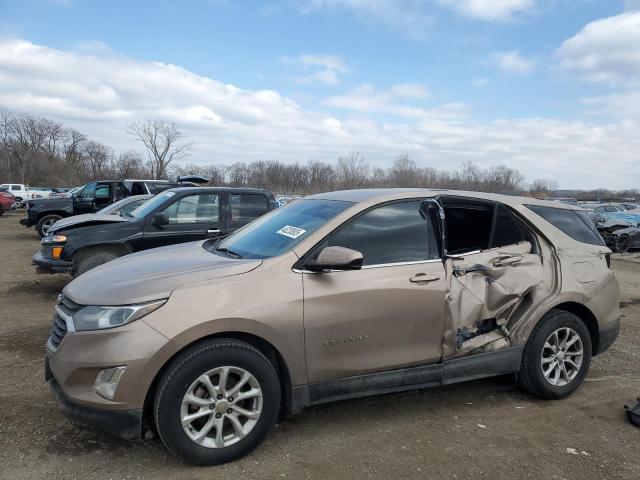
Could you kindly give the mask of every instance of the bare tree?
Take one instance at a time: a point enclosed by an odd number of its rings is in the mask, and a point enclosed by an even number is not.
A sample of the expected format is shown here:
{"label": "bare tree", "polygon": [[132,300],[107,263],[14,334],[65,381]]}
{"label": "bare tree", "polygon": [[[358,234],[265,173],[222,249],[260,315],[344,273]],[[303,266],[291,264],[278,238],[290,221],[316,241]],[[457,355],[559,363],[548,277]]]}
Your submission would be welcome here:
{"label": "bare tree", "polygon": [[83,146],[81,155],[83,160],[91,171],[92,178],[96,179],[103,176],[109,165],[112,153],[109,148],[95,141],[88,141]]}
{"label": "bare tree", "polygon": [[420,186],[419,170],[415,162],[409,158],[408,154],[404,154],[397,157],[394,161],[388,173],[388,179],[394,186],[401,187],[416,187]]}
{"label": "bare tree", "polygon": [[532,183],[529,189],[529,193],[536,197],[545,198],[547,197],[549,193],[558,188],[558,184],[556,181],[542,178],[543,179],[535,179]]}
{"label": "bare tree", "polygon": [[174,122],[170,122],[158,120],[148,120],[146,121],[135,122],[129,127],[129,132],[136,137],[144,145],[147,150],[152,175],[154,179],[166,178],[167,172],[167,167],[174,161],[184,157],[192,147],[192,143],[185,143],[186,136],[177,126]]}
{"label": "bare tree", "polygon": [[352,152],[346,156],[338,158],[337,167],[337,173],[341,188],[348,189],[356,189],[365,186],[369,176],[370,167],[366,161],[364,156],[359,152]]}

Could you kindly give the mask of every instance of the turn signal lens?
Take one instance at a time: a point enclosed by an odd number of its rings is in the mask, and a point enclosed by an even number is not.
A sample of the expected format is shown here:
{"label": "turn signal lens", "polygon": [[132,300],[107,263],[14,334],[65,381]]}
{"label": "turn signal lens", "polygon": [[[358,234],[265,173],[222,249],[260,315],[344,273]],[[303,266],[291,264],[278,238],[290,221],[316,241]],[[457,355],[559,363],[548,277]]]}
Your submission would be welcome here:
{"label": "turn signal lens", "polygon": [[53,258],[57,258],[56,259],[60,257],[63,247],[53,247],[52,250],[52,254]]}

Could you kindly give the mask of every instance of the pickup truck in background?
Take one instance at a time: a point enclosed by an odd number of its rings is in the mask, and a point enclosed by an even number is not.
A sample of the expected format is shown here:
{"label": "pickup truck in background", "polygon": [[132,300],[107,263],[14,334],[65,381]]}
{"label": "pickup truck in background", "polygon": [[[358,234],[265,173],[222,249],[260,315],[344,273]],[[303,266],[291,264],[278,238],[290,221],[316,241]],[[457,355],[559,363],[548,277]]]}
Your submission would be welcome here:
{"label": "pickup truck in background", "polygon": [[12,184],[9,183],[5,184],[1,184],[0,188],[5,189],[14,196],[17,207],[22,207],[27,200],[42,198],[51,198],[54,193],[52,188],[38,187],[28,187],[23,184]]}
{"label": "pickup truck in background", "polygon": [[40,237],[44,237],[49,229],[54,223],[62,218],[80,214],[93,213],[123,198],[134,195],[152,195],[170,188],[179,187],[181,183],[162,180],[107,180],[92,182],[85,185],[71,197],[58,197],[42,199],[31,199],[26,202],[27,210],[26,217],[19,222],[27,227],[35,226]]}
{"label": "pickup truck in background", "polygon": [[277,207],[273,192],[261,189],[239,188],[200,187],[195,188],[179,188],[167,190],[148,200],[128,215],[116,216],[97,216],[87,223],[53,226],[50,234],[43,238],[40,250],[32,257],[32,264],[36,266],[37,273],[69,273],[76,276],[116,258],[135,252],[168,245],[222,237],[231,233]]}

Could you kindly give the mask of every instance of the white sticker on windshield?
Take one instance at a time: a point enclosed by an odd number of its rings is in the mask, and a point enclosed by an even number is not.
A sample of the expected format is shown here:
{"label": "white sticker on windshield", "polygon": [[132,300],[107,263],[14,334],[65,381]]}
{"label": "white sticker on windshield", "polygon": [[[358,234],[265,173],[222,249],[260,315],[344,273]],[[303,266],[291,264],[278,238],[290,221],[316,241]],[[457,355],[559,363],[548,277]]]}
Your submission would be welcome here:
{"label": "white sticker on windshield", "polygon": [[289,237],[293,239],[294,239],[302,235],[307,231],[305,230],[297,227],[289,226],[288,225],[283,227],[279,230],[276,233]]}

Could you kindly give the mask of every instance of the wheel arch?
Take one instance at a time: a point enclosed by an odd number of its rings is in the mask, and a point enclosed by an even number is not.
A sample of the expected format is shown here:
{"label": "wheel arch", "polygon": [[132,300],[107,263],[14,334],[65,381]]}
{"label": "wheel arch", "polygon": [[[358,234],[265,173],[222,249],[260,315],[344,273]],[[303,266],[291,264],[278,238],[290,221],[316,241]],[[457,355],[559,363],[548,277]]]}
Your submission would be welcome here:
{"label": "wheel arch", "polygon": [[64,218],[68,216],[68,212],[62,211],[57,210],[55,211],[51,211],[39,212],[36,217],[36,222],[40,221],[43,218],[50,215],[54,215],[59,216],[62,218]]}
{"label": "wheel arch", "polygon": [[178,355],[195,346],[214,339],[229,339],[242,341],[252,346],[265,355],[275,368],[280,381],[281,395],[281,415],[287,416],[292,410],[292,389],[291,374],[282,354],[271,342],[259,336],[250,333],[239,331],[227,331],[225,332],[217,332],[193,341],[175,352],[168,358],[154,376],[147,391],[143,405],[142,424],[142,435],[149,429],[155,430],[155,424],[153,412],[154,400],[159,382],[168,367]]}
{"label": "wheel arch", "polygon": [[597,317],[595,315],[586,305],[577,302],[567,301],[554,306],[551,310],[559,310],[571,313],[581,319],[586,326],[590,334],[592,346],[592,352],[599,352],[600,335]]}

